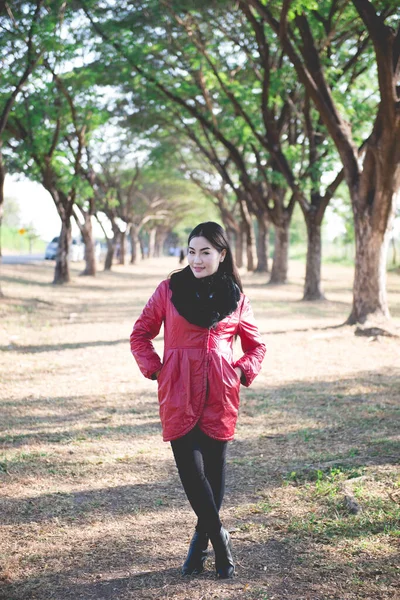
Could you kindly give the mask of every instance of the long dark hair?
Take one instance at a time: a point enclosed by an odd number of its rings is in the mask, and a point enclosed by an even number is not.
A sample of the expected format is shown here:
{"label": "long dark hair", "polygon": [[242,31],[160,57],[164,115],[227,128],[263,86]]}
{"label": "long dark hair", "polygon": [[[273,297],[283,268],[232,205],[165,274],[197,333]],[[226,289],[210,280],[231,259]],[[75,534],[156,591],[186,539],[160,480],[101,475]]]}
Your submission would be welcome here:
{"label": "long dark hair", "polygon": [[205,237],[211,244],[215,248],[220,252],[226,249],[226,255],[223,261],[219,265],[218,272],[222,273],[224,272],[231,276],[239,287],[241,291],[243,291],[243,287],[227,237],[225,230],[218,224],[209,220],[208,222],[200,223],[193,229],[188,238],[188,246],[191,240],[196,237]]}

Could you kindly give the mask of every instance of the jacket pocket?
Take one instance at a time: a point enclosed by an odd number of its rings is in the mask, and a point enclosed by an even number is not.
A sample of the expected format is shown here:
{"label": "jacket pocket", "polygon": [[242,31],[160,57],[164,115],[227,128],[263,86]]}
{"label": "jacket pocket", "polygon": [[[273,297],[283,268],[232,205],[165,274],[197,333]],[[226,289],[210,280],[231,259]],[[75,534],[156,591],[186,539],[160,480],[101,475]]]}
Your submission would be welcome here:
{"label": "jacket pocket", "polygon": [[158,384],[160,385],[165,374],[168,370],[167,366],[169,362],[172,355],[172,351],[169,351],[165,357],[164,356],[164,361],[162,364],[162,366],[158,376],[157,379]]}
{"label": "jacket pocket", "polygon": [[223,380],[225,384],[229,384],[235,387],[240,385],[240,377],[231,363],[221,354],[221,364],[223,376]]}

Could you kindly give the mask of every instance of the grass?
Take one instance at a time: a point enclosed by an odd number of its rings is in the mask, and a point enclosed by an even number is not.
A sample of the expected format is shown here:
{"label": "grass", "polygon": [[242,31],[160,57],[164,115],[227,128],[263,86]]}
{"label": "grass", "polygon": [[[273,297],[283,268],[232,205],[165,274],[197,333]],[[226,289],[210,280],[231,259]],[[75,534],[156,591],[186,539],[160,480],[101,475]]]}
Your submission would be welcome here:
{"label": "grass", "polygon": [[2,248],[5,253],[13,253],[17,252],[21,254],[29,254],[31,250],[34,253],[40,253],[45,251],[46,242],[33,236],[31,243],[29,240],[29,234],[27,233],[22,235],[18,233],[19,229],[7,227],[2,225],[0,232],[1,238],[1,244]]}
{"label": "grass", "polygon": [[[2,266],[4,298],[0,304],[0,598],[8,600],[78,599],[275,600],[377,600],[398,598],[398,548],[400,533],[399,409],[400,347],[398,339],[382,337],[376,341],[354,336],[353,327],[334,327],[344,321],[350,311],[352,268],[325,264],[323,271],[327,302],[301,303],[303,267],[292,261],[287,286],[268,287],[264,275],[241,274],[269,350],[262,372],[250,389],[242,389],[240,416],[235,441],[229,445],[227,490],[221,515],[232,536],[238,576],[231,582],[218,582],[214,576],[212,556],[203,576],[182,579],[179,572],[196,521],[183,494],[169,446],[161,441],[155,383],[142,378],[129,352],[128,338],[135,318],[160,279],[176,267],[174,258],[117,268],[92,280],[78,277],[80,265],[72,265],[72,284],[62,287],[52,287],[52,265]],[[400,325],[400,276],[393,271],[388,278],[390,308],[396,325]],[[353,514],[348,498],[361,509]],[[162,335],[155,346],[162,352]]]}

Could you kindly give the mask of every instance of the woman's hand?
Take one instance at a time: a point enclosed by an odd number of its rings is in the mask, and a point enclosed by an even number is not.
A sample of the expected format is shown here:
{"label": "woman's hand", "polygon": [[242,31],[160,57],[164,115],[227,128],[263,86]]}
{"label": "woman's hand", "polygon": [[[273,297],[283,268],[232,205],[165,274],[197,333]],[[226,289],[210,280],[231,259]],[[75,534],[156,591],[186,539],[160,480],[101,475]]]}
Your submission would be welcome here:
{"label": "woman's hand", "polygon": [[161,369],[160,369],[154,373],[154,379],[157,380],[161,371]]}
{"label": "woman's hand", "polygon": [[243,372],[240,367],[236,367],[234,368],[236,373],[237,374],[239,379],[241,380],[242,376],[243,376]]}

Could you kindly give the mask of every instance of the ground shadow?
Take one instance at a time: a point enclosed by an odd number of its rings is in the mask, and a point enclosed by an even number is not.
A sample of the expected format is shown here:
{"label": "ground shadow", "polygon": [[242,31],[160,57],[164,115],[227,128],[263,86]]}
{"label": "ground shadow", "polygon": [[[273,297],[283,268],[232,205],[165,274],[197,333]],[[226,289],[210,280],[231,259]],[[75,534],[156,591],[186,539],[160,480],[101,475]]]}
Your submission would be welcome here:
{"label": "ground shadow", "polygon": [[[2,511],[0,515],[0,524],[8,526],[15,526],[28,523],[41,523],[56,520],[61,523],[72,524],[84,523],[93,519],[106,519],[115,518],[119,516],[167,510],[175,503],[179,505],[184,505],[184,495],[179,486],[172,460],[168,460],[173,476],[168,479],[160,479],[150,483],[142,483],[77,491],[68,493],[58,492],[19,499],[6,498],[2,499]],[[160,465],[160,471],[165,472],[164,465]],[[144,463],[139,458],[138,463],[143,467]]]}
{"label": "ground shadow", "polygon": [[[242,398],[241,419],[247,423],[229,449],[228,485],[224,513],[235,530],[232,535],[238,568],[237,580],[221,588],[211,566],[202,578],[183,580],[178,573],[185,552],[186,538],[190,535],[187,523],[188,507],[171,457],[155,460],[150,482],[79,490],[19,498],[9,498],[2,502],[1,523],[9,528],[56,523],[60,531],[65,527],[89,527],[91,523],[108,523],[130,515],[149,515],[148,528],[140,530],[139,538],[134,518],[124,539],[107,535],[94,545],[89,535],[84,543],[71,532],[69,539],[70,550],[59,549],[64,569],[2,585],[6,600],[42,600],[45,596],[63,600],[77,598],[103,600],[143,598],[199,598],[210,592],[227,599],[258,600],[274,596],[283,600],[363,598],[374,599],[389,597],[396,580],[394,557],[352,556],[342,563],[329,551],[337,541],[368,539],[396,526],[395,515],[387,516],[383,510],[378,518],[343,525],[334,522],[317,533],[289,526],[289,517],[276,519],[268,512],[244,510],[243,517],[235,516],[236,509],[267,501],[268,495],[282,486],[315,481],[313,471],[329,472],[339,466],[345,475],[362,475],[366,466],[399,463],[398,428],[399,419],[398,386],[400,368],[387,372],[363,372],[339,381],[294,382],[290,384],[245,390]],[[116,435],[122,439],[156,434],[158,423],[154,405],[154,420],[135,425],[135,431],[128,425],[86,429],[101,436]],[[147,469],[148,459],[135,458],[126,468]],[[171,518],[171,511],[182,511],[182,521]],[[258,539],[247,526],[250,520]],[[97,479],[101,479],[103,469],[99,465]],[[270,418],[276,430],[269,429]],[[43,444],[52,440],[43,438]]]}
{"label": "ground shadow", "polygon": [[124,438],[130,438],[133,436],[146,435],[160,433],[161,429],[159,421],[155,414],[153,419],[147,420],[138,424],[92,426],[68,430],[60,430],[49,432],[47,429],[42,431],[38,430],[29,433],[0,435],[0,444],[3,449],[28,445],[32,446],[37,445],[60,443],[66,444],[77,441],[106,438],[109,440],[114,440]]}
{"label": "ground shadow", "polygon": [[[3,598],[10,600],[41,600],[46,597],[62,600],[123,600],[145,598],[157,600],[171,598],[196,598],[211,597],[238,600],[263,600],[271,598],[282,600],[316,600],[352,598],[379,599],[395,597],[396,573],[396,557],[371,557],[366,553],[353,556],[344,562],[332,557],[328,546],[317,546],[312,538],[282,537],[279,533],[271,534],[266,532],[263,540],[254,540],[244,533],[236,533],[232,535],[236,565],[236,576],[233,581],[221,582],[216,580],[212,552],[208,560],[205,572],[198,577],[181,577],[180,570],[185,551],[182,538],[186,536],[176,528],[172,528],[166,519],[159,536],[159,547],[153,547],[147,539],[135,544],[135,526],[123,540],[109,536],[96,546],[82,547],[77,543],[72,555],[66,550],[61,550],[59,554],[67,568],[52,571],[14,583],[3,583]],[[162,550],[166,545],[169,551],[166,559],[163,555]],[[173,536],[172,544],[166,533]]]}
{"label": "ground shadow", "polygon": [[17,275],[13,276],[10,276],[2,274],[1,279],[3,283],[7,283],[18,284],[27,286],[31,287],[33,286],[49,288],[54,287],[51,281],[43,282],[41,281],[28,279]]}
{"label": "ground shadow", "polygon": [[66,350],[72,350],[91,347],[112,346],[123,344],[129,345],[129,338],[123,338],[118,340],[110,340],[87,342],[64,343],[53,345],[21,345],[13,343],[6,346],[0,346],[0,351],[8,352],[27,353],[36,353],[57,351]]}

